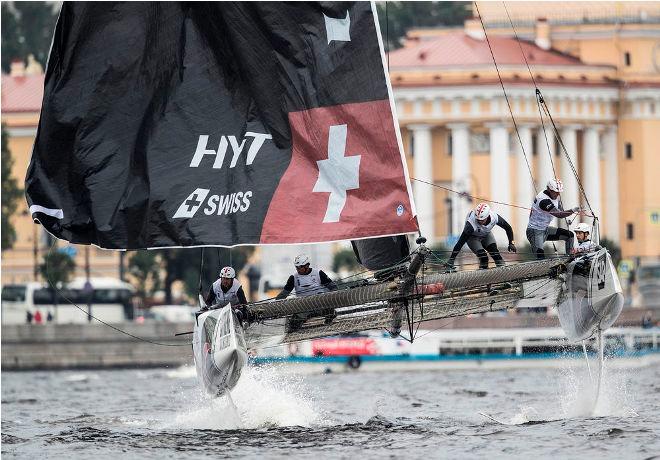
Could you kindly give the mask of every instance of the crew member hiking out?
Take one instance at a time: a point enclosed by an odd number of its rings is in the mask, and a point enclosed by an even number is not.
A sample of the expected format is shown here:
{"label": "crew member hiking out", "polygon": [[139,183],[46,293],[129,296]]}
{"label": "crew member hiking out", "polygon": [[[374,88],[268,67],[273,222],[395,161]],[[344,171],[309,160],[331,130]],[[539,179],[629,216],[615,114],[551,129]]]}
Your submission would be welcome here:
{"label": "crew member hiking out", "polygon": [[565,241],[565,246],[566,254],[570,254],[573,246],[573,234],[571,231],[549,225],[553,217],[564,218],[581,211],[581,208],[576,206],[570,210],[566,211],[562,209],[559,203],[559,198],[560,194],[563,190],[563,185],[561,181],[557,179],[551,179],[547,184],[546,189],[538,194],[533,201],[526,233],[527,238],[531,246],[532,252],[535,253],[538,259],[544,259],[545,257],[543,246],[546,241],[556,241],[561,240]]}
{"label": "crew member hiking out", "polygon": [[584,223],[580,223],[575,227],[574,231],[577,241],[577,245],[572,251],[572,253],[582,253],[600,250],[601,246],[590,240],[590,235],[591,228],[588,224]]}
{"label": "crew member hiking out", "polygon": [[236,278],[235,270],[228,266],[221,269],[219,279],[213,283],[206,300],[206,304],[210,306],[213,305],[224,306],[229,302],[241,321],[247,320],[247,311],[245,307],[247,302],[242,286]]}
{"label": "crew member hiking out", "polygon": [[516,252],[513,231],[511,226],[507,221],[492,210],[487,203],[481,203],[467,215],[465,226],[450,256],[448,263],[453,268],[456,257],[465,243],[479,259],[479,268],[484,269],[488,268],[488,253],[497,266],[503,266],[505,263],[499,251],[494,237],[491,232],[496,225],[504,229],[508,239],[508,252]]}
{"label": "crew member hiking out", "polygon": [[[332,280],[321,270],[310,267],[310,258],[306,255],[299,255],[294,258],[295,273],[289,277],[282,291],[277,295],[276,299],[284,299],[289,296],[294,289],[297,297],[303,297],[327,292],[336,290],[336,286]],[[294,315],[289,319],[287,329],[289,332],[297,329],[309,318],[315,316],[325,316],[325,324],[330,323],[336,316],[334,309],[328,309],[318,313],[313,312],[307,313],[301,313]]]}

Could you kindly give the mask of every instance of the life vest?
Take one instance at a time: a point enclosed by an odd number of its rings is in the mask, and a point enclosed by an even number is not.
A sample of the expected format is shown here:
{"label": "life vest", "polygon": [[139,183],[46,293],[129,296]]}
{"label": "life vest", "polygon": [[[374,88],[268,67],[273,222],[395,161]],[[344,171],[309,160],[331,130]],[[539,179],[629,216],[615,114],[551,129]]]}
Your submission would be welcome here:
{"label": "life vest", "polygon": [[296,296],[301,297],[313,295],[328,292],[330,290],[321,284],[319,270],[312,268],[309,274],[303,275],[294,272],[294,284]]}
{"label": "life vest", "polygon": [[597,249],[597,244],[590,240],[585,240],[577,245],[575,249],[576,252],[589,252]]}
{"label": "life vest", "polygon": [[540,202],[547,199],[551,201],[555,208],[559,210],[559,204],[558,199],[553,199],[543,192],[540,192],[535,198],[532,204],[528,226],[528,228],[539,230],[546,230],[554,216],[548,212],[541,209],[539,205]]}
{"label": "life vest", "polygon": [[470,223],[474,231],[473,236],[481,238],[487,236],[491,232],[493,228],[498,222],[498,214],[491,210],[489,215],[490,221],[485,225],[479,223],[476,218],[476,214],[473,209],[467,216],[466,221]]}
{"label": "life vest", "polygon": [[232,281],[232,285],[227,292],[223,292],[221,286],[221,279],[216,280],[213,284],[212,287],[216,297],[216,304],[226,305],[227,303],[231,303],[232,306],[238,305],[239,301],[237,293],[241,286],[240,282],[234,278]]}

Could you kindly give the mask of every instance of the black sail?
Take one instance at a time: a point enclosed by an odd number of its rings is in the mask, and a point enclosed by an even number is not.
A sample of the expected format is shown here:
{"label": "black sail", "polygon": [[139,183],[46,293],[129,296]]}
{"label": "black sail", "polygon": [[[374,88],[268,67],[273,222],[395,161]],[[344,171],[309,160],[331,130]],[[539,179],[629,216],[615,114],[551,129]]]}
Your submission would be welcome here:
{"label": "black sail", "polygon": [[42,113],[25,185],[30,213],[52,234],[67,241],[114,249],[185,246],[315,242],[407,233],[418,229],[385,73],[375,17],[368,2],[329,3],[297,2],[65,2],[60,13],[47,68]]}
{"label": "black sail", "polygon": [[352,241],[353,249],[359,263],[369,270],[382,270],[393,266],[403,261],[410,253],[410,248],[408,238],[404,235],[382,237],[357,240]]}

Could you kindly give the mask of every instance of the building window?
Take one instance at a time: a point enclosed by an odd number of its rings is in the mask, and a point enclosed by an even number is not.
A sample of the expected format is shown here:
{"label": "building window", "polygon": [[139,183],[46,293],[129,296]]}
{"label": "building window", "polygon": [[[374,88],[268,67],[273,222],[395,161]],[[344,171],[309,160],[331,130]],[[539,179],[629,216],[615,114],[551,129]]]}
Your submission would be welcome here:
{"label": "building window", "polygon": [[630,143],[625,143],[625,158],[628,159],[632,159],[632,144]]}
{"label": "building window", "polygon": [[624,55],[625,66],[630,66],[631,64],[631,56],[629,52],[625,52]]}
{"label": "building window", "polygon": [[537,136],[535,132],[531,137],[532,152],[532,156],[536,156],[538,152],[537,145]]}
{"label": "building window", "polygon": [[446,150],[448,154],[448,156],[452,156],[453,154],[453,141],[452,134],[450,133],[448,133],[447,140],[447,148]]}
{"label": "building window", "polygon": [[626,226],[626,238],[629,240],[633,240],[634,238],[634,228],[633,223],[627,223]]}
{"label": "building window", "polygon": [[488,133],[470,133],[469,140],[469,144],[471,153],[484,154],[490,154],[490,137]]}
{"label": "building window", "polygon": [[413,157],[414,157],[414,135],[413,131],[409,131],[409,142],[408,151],[410,156]]}

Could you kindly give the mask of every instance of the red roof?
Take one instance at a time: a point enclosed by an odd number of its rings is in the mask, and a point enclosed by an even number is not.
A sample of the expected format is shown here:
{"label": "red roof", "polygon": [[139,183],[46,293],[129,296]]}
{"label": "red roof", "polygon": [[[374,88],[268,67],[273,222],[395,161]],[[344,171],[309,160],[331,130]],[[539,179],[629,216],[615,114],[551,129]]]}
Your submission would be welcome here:
{"label": "red roof", "polygon": [[21,77],[11,76],[6,74],[2,74],[1,89],[1,94],[2,98],[1,105],[2,112],[39,112],[41,108],[44,89],[44,75],[28,75]]}
{"label": "red roof", "polygon": [[[487,41],[470,38],[463,30],[431,38],[421,39],[420,43],[390,52],[390,67],[421,67],[494,65]],[[489,36],[490,43],[498,65],[526,65],[520,47],[521,45],[530,65],[564,65],[581,66],[585,65],[579,59],[551,50],[544,50],[532,43],[507,37]]]}

